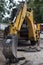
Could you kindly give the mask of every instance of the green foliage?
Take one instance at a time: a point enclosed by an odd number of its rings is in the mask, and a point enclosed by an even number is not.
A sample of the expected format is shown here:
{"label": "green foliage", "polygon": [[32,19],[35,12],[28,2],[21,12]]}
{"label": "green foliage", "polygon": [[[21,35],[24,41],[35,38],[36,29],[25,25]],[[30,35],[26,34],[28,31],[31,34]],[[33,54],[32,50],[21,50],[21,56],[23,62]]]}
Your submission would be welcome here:
{"label": "green foliage", "polygon": [[[11,8],[13,8],[16,4],[14,0],[0,0],[0,23],[9,23],[10,19],[9,17],[11,16],[7,17],[7,18],[3,16],[6,16],[6,12],[8,16],[9,14],[10,16],[11,11],[10,12]],[[2,19],[4,18],[4,20]]]}
{"label": "green foliage", "polygon": [[4,0],[0,0],[0,11],[2,11],[3,13],[4,9],[4,5],[5,1]]}
{"label": "green foliage", "polygon": [[0,0],[0,22],[3,22],[2,19],[4,16],[3,16],[5,12],[4,3],[5,5],[5,0]]}
{"label": "green foliage", "polygon": [[28,7],[29,7],[33,8],[34,14],[34,18],[37,24],[38,23],[41,22],[39,23],[43,22],[43,0],[30,0],[30,4],[29,2]]}
{"label": "green foliage", "polygon": [[[42,22],[43,22],[43,0],[27,0],[29,1],[28,6],[29,9],[30,7],[33,8],[34,14],[34,18],[37,23]],[[13,1],[15,0],[9,0],[9,4],[7,7],[8,0],[6,3],[5,1],[7,0],[0,0],[0,22],[7,22],[5,23],[9,22],[9,18],[8,20],[4,19],[6,20],[2,20],[3,16],[4,17],[5,12],[7,12],[9,16],[10,10],[8,12],[7,8],[10,9],[16,5],[17,4]],[[7,6],[6,10],[5,7],[5,6]],[[11,4],[12,4],[14,5],[9,5]],[[18,8],[18,5],[17,6]]]}

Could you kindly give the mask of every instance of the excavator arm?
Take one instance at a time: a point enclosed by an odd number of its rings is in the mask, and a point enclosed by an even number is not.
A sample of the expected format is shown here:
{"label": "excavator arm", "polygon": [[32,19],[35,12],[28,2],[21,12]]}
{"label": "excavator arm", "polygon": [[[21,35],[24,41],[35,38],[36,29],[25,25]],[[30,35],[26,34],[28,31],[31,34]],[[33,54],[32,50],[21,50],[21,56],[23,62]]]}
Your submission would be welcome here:
{"label": "excavator arm", "polygon": [[15,22],[13,19],[13,24],[14,25],[10,24],[10,33],[11,35],[16,34],[17,34],[18,31],[20,31],[21,27],[26,16],[27,11],[27,7],[26,3],[24,4],[23,2],[22,4],[19,11],[16,12],[18,12],[17,16],[14,17],[16,17]]}
{"label": "excavator arm", "polygon": [[36,33],[36,28],[34,22],[33,14],[33,10],[31,10],[29,11],[31,12],[27,11],[27,18],[26,16],[27,20],[28,26],[27,24],[28,29],[28,33],[29,39],[36,41],[36,35],[35,31]]}

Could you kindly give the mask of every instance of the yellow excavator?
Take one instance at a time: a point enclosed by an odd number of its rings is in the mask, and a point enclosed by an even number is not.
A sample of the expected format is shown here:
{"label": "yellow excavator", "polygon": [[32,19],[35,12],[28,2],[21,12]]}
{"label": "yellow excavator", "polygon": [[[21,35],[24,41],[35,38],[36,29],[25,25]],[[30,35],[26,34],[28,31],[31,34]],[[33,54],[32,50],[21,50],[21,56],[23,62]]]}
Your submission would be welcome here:
{"label": "yellow excavator", "polygon": [[18,9],[13,20],[8,26],[8,27],[5,28],[4,33],[3,47],[3,53],[6,59],[17,59],[17,46],[19,38],[20,38],[27,41],[28,40],[30,40],[31,44],[31,46],[33,46],[37,45],[37,48],[39,46],[40,32],[40,24],[36,24],[33,17],[33,11],[30,7],[28,10],[26,0],[25,2],[21,2],[21,3],[18,7]]}

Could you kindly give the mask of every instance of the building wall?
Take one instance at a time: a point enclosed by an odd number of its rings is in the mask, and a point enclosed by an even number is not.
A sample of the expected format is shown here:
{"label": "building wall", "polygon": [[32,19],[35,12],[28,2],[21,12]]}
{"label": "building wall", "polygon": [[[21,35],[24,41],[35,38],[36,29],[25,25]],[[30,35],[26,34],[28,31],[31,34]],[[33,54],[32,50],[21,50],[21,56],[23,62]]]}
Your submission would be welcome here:
{"label": "building wall", "polygon": [[0,22],[0,30],[4,30],[6,26],[7,28],[8,24],[1,24]]}

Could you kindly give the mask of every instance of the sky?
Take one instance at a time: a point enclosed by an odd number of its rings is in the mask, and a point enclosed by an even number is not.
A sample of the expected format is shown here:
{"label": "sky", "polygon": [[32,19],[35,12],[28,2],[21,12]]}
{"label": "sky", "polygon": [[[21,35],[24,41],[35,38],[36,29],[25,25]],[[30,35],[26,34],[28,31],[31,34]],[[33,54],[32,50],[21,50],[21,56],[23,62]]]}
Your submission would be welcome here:
{"label": "sky", "polygon": [[[17,1],[19,1],[17,0],[15,0]],[[22,0],[19,0],[20,1]]]}
{"label": "sky", "polygon": [[[18,3],[18,1],[23,1],[21,0],[13,0],[17,2],[15,3]],[[5,0],[7,1],[9,0]],[[24,1],[26,0],[22,0]]]}
{"label": "sky", "polygon": [[13,0],[17,2],[19,1],[23,1],[21,0]]}

